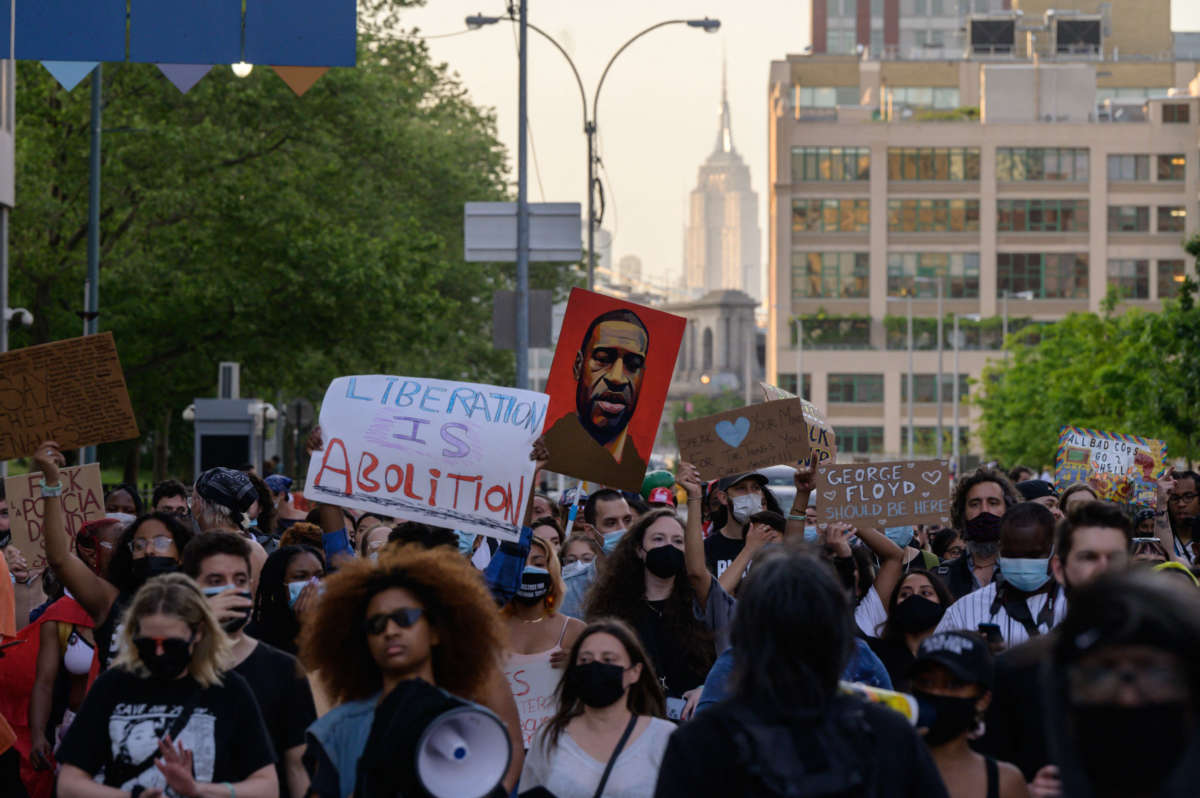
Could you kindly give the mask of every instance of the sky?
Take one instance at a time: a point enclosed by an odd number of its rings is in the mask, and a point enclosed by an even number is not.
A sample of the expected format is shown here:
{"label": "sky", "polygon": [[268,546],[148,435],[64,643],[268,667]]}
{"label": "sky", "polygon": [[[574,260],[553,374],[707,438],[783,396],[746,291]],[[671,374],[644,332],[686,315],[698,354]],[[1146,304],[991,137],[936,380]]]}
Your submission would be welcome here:
{"label": "sky", "polygon": [[[734,145],[751,168],[752,184],[759,197],[765,273],[767,222],[767,81],[770,62],[801,51],[811,43],[809,3],[802,0],[608,0],[599,4],[576,0],[529,0],[529,20],[555,38],[575,61],[589,99],[610,56],[633,34],[662,20],[714,17],[723,24],[713,35],[682,25],[666,26],[635,42],[617,59],[605,80],[597,117],[607,208],[602,225],[613,234],[613,264],[628,253],[640,256],[646,277],[675,281],[682,272],[687,195],[696,185],[698,167],[713,149],[717,134],[723,54],[726,59]],[[476,103],[496,109],[500,139],[509,151],[514,185],[516,172],[517,94],[516,25],[506,22],[465,33],[464,17],[475,14],[502,16],[506,5],[499,0],[428,0],[427,6],[406,12],[401,23],[426,37],[433,59],[449,64]],[[530,30],[528,115],[531,129],[529,200],[586,203],[587,154],[579,89],[565,60],[549,43]],[[1172,27],[1176,30],[1200,30],[1200,1],[1172,0]]]}

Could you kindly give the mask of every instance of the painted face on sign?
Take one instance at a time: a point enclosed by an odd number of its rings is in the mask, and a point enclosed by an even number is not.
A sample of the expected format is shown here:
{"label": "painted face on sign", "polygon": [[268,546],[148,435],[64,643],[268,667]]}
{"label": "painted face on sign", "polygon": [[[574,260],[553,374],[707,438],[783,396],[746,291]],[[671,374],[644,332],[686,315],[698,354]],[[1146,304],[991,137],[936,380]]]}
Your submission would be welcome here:
{"label": "painted face on sign", "polygon": [[598,323],[576,357],[574,375],[577,382],[576,405],[581,424],[597,442],[603,445],[613,440],[624,431],[635,409],[643,378],[648,341],[647,331],[639,322],[615,319]]}

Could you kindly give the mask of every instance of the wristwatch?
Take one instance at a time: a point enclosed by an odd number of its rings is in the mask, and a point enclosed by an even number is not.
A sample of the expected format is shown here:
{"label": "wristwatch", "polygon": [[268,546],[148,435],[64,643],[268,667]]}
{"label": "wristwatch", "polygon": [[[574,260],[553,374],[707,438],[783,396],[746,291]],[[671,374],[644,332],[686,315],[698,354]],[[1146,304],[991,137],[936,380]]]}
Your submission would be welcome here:
{"label": "wristwatch", "polygon": [[130,798],[140,798],[141,794],[145,791],[146,787],[140,784],[136,784],[131,788],[130,793]]}

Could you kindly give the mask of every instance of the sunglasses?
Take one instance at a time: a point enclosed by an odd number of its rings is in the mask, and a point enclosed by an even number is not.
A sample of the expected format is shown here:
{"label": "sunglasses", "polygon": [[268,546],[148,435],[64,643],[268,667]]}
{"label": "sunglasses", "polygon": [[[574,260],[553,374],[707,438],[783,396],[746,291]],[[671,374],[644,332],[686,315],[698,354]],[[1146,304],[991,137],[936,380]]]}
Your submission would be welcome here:
{"label": "sunglasses", "polygon": [[186,639],[174,637],[152,637],[140,636],[133,639],[133,643],[142,661],[147,662],[156,656],[160,645],[165,655],[175,655],[185,652],[194,640],[194,635]]}
{"label": "sunglasses", "polygon": [[409,628],[416,624],[424,615],[424,610],[417,608],[402,608],[389,613],[376,614],[367,618],[365,623],[367,634],[374,636],[383,634],[387,627],[389,621],[394,622],[399,628]]}

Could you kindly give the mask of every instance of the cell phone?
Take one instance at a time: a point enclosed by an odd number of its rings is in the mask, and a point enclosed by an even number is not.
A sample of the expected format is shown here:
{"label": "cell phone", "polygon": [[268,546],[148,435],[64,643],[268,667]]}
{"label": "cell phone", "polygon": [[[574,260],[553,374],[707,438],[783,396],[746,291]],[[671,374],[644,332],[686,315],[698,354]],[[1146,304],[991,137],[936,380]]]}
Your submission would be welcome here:
{"label": "cell phone", "polygon": [[1152,543],[1162,544],[1160,538],[1156,537],[1133,537],[1130,544],[1135,547],[1141,544]]}
{"label": "cell phone", "polygon": [[993,623],[979,623],[977,628],[979,633],[984,636],[989,645],[994,645],[1003,644],[1004,640],[998,625]]}

